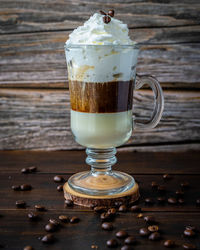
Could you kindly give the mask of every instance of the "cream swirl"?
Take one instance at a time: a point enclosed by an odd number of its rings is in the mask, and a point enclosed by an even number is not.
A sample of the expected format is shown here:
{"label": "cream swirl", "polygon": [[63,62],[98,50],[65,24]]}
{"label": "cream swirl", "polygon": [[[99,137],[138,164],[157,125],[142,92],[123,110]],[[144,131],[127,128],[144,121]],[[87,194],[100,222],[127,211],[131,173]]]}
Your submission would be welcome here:
{"label": "cream swirl", "polygon": [[130,39],[130,38],[128,34],[129,30],[128,29],[127,24],[125,24],[121,21],[117,19],[113,18],[111,18],[111,20],[108,24],[104,23],[102,14],[95,13],[94,15],[90,17],[88,21],[85,22],[83,26],[80,26],[76,29],[69,35],[69,39],[66,41],[66,45],[75,44],[79,44],[100,45],[131,45],[135,43]]}

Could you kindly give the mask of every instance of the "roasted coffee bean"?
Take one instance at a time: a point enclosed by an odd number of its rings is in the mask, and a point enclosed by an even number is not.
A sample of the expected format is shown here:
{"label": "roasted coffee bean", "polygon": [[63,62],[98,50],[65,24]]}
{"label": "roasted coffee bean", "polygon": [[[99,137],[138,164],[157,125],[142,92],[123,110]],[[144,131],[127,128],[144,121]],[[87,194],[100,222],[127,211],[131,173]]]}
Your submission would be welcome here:
{"label": "roasted coffee bean", "polygon": [[60,215],[59,218],[59,220],[65,223],[69,222],[69,217],[64,215]]}
{"label": "roasted coffee bean", "polygon": [[20,191],[21,189],[19,185],[13,185],[12,188],[14,191]]}
{"label": "roasted coffee bean", "polygon": [[105,15],[104,17],[103,15],[103,22],[107,24],[111,21],[111,20],[110,16]]}
{"label": "roasted coffee bean", "polygon": [[122,204],[123,205],[122,201],[117,201],[114,203],[115,207],[119,208]]}
{"label": "roasted coffee bean", "polygon": [[149,205],[155,204],[154,203],[154,202],[153,198],[145,198],[145,203]]}
{"label": "roasted coffee bean", "polygon": [[32,189],[32,186],[28,184],[22,184],[20,187],[21,190],[24,191],[28,191]]}
{"label": "roasted coffee bean", "polygon": [[179,198],[178,201],[179,204],[184,204],[185,202],[186,201],[182,198]]}
{"label": "roasted coffee bean", "polygon": [[148,223],[149,224],[155,223],[155,219],[154,216],[145,216],[144,219],[144,221]]}
{"label": "roasted coffee bean", "polygon": [[116,210],[115,208],[110,208],[109,210],[108,208],[107,214],[112,215],[110,216],[115,216],[117,211]]}
{"label": "roasted coffee bean", "polygon": [[129,234],[125,231],[123,230],[121,230],[117,232],[116,235],[117,238],[126,238],[128,235]]}
{"label": "roasted coffee bean", "polygon": [[156,225],[152,225],[148,227],[148,230],[151,232],[157,232],[159,229],[160,228]]}
{"label": "roasted coffee bean", "polygon": [[64,178],[62,176],[56,175],[58,176],[54,176],[54,182],[59,183],[64,181]]}
{"label": "roasted coffee bean", "polygon": [[152,181],[151,186],[153,188],[157,188],[158,187],[158,183],[154,181]]}
{"label": "roasted coffee bean", "polygon": [[127,212],[127,206],[125,205],[121,205],[118,209],[119,212]]}
{"label": "roasted coffee bean", "polygon": [[32,166],[28,168],[29,172],[36,172],[37,171],[37,167],[33,166]]}
{"label": "roasted coffee bean", "polygon": [[100,14],[105,15],[107,15],[104,11],[100,10],[100,12],[99,10]]}
{"label": "roasted coffee bean", "polygon": [[26,246],[25,245],[24,250],[33,250],[35,249],[31,246]]}
{"label": "roasted coffee bean", "polygon": [[48,243],[46,244],[52,243],[56,240],[55,239],[53,235],[52,234],[48,234],[44,236],[43,236],[41,240],[43,243]]}
{"label": "roasted coffee bean", "polygon": [[113,248],[118,246],[118,243],[116,239],[111,239],[109,240],[108,240],[106,244],[107,244],[108,247]]}
{"label": "roasted coffee bean", "polygon": [[28,168],[22,168],[21,171],[21,173],[25,174],[30,172]]}
{"label": "roasted coffee bean", "polygon": [[133,205],[132,207],[131,205],[130,211],[133,212],[140,212],[141,211],[141,207],[137,205]]}
{"label": "roasted coffee bean", "polygon": [[183,188],[188,188],[190,185],[188,181],[185,181],[183,182],[179,185]]}
{"label": "roasted coffee bean", "polygon": [[78,223],[80,220],[78,217],[74,216],[70,219],[70,223],[75,224],[73,223]]}
{"label": "roasted coffee bean", "polygon": [[161,197],[157,197],[157,201],[160,203],[164,203],[166,200],[166,198],[162,196]]}
{"label": "roasted coffee bean", "polygon": [[70,199],[66,199],[65,202],[64,202],[66,207],[72,207],[74,204],[72,200]]}
{"label": "roasted coffee bean", "polygon": [[139,231],[140,236],[145,237],[149,236],[150,232],[147,228],[141,228]]}
{"label": "roasted coffee bean", "polygon": [[114,10],[109,10],[108,13],[109,16],[114,17]]}
{"label": "roasted coffee bean", "polygon": [[158,191],[164,193],[166,190],[165,186],[163,185],[159,185],[157,188]]}
{"label": "roasted coffee bean", "polygon": [[132,247],[128,245],[125,245],[121,247],[121,250],[133,250],[133,248]]}
{"label": "roasted coffee bean", "polygon": [[100,216],[100,219],[103,221],[110,221],[113,217],[113,215],[109,214],[106,212],[104,214],[103,212]]}
{"label": "roasted coffee bean", "polygon": [[137,218],[142,218],[143,216],[142,212],[141,214],[140,212],[137,216]]}
{"label": "roasted coffee bean", "polygon": [[102,213],[107,211],[107,208],[104,206],[96,206],[98,207],[94,207],[94,211],[97,213]]}
{"label": "roasted coffee bean", "polygon": [[184,194],[185,193],[181,190],[176,190],[175,194],[179,197],[182,197]]}
{"label": "roasted coffee bean", "polygon": [[136,240],[135,237],[131,236],[127,237],[124,241],[124,243],[127,245],[132,245],[136,244]]}
{"label": "roasted coffee bean", "polygon": [[57,185],[57,190],[58,192],[62,192],[63,190],[63,185],[59,185],[58,187]]}
{"label": "roasted coffee bean", "polygon": [[155,241],[160,240],[161,236],[159,232],[154,232],[150,234],[149,239],[150,240]]}
{"label": "roasted coffee bean", "polygon": [[185,243],[181,246],[185,249],[192,250],[193,249],[197,249],[195,245],[190,243]]}
{"label": "roasted coffee bean", "polygon": [[33,221],[35,221],[39,220],[39,218],[38,214],[34,212],[30,212],[29,214],[28,212],[28,218]]}
{"label": "roasted coffee bean", "polygon": [[58,220],[50,218],[49,221],[50,223],[57,227],[60,226],[60,222]]}
{"label": "roasted coffee bean", "polygon": [[194,226],[189,225],[185,227],[185,229],[195,231],[193,232],[197,232],[198,231],[196,227]]}
{"label": "roasted coffee bean", "polygon": [[57,228],[58,227],[51,223],[47,223],[49,224],[45,225],[45,230],[48,232],[55,232]]}
{"label": "roasted coffee bean", "polygon": [[189,237],[194,237],[196,234],[193,230],[189,229],[185,229],[184,232],[184,236]]}
{"label": "roasted coffee bean", "polygon": [[17,202],[15,203],[18,208],[25,208],[26,206],[26,202],[22,200],[17,200],[19,201],[15,201]]}
{"label": "roasted coffee bean", "polygon": [[163,177],[164,180],[169,180],[173,178],[168,174],[164,174]]}
{"label": "roasted coffee bean", "polygon": [[46,211],[46,210],[45,206],[37,205],[35,205],[35,209],[39,211]]}
{"label": "roasted coffee bean", "polygon": [[168,203],[171,204],[177,204],[177,199],[173,197],[169,197],[171,198],[168,198]]}
{"label": "roasted coffee bean", "polygon": [[168,248],[172,248],[175,247],[175,241],[171,240],[165,240],[163,244],[164,246]]}
{"label": "roasted coffee bean", "polygon": [[102,227],[101,225],[102,229],[109,231],[113,230],[113,224],[109,222],[106,222],[102,223]]}
{"label": "roasted coffee bean", "polygon": [[198,199],[196,199],[196,205],[199,206],[200,206],[200,198]]}

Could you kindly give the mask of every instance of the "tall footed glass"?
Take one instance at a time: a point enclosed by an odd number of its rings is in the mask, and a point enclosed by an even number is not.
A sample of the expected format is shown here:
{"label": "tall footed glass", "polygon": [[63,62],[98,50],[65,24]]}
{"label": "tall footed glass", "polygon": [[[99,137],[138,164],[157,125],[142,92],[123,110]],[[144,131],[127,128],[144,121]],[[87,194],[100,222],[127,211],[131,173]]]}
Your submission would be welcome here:
{"label": "tall footed glass", "polygon": [[[143,130],[152,128],[156,126],[160,120],[163,111],[164,101],[161,86],[155,78],[143,76],[136,82],[136,67],[139,48],[135,45],[70,45],[65,47],[66,57],[68,72],[71,107],[71,129],[75,139],[79,144],[87,148],[86,151],[87,157],[85,162],[91,166],[91,170],[78,173],[70,177],[68,184],[71,189],[83,194],[97,196],[101,195],[106,196],[118,194],[125,192],[131,189],[135,184],[134,178],[126,173],[112,170],[112,166],[116,163],[116,148],[126,142],[130,137],[134,129],[138,129]],[[154,93],[154,110],[151,119],[146,123],[141,123],[133,118],[133,95],[134,89],[140,89],[144,84],[148,84],[152,89]]]}

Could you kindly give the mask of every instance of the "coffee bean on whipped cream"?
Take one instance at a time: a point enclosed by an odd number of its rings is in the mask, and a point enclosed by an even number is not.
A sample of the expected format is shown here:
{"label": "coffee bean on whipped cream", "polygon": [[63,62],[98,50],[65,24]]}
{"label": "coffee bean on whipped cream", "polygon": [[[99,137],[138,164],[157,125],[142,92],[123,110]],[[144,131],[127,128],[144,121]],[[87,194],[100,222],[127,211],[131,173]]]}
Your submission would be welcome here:
{"label": "coffee bean on whipped cream", "polygon": [[107,15],[104,11],[100,10],[100,12],[99,10],[100,14],[105,15]]}
{"label": "coffee bean on whipped cream", "polygon": [[114,10],[109,10],[108,13],[109,16],[114,17]]}
{"label": "coffee bean on whipped cream", "polygon": [[104,16],[103,17],[103,22],[107,24],[111,21],[111,17],[107,15],[106,15]]}

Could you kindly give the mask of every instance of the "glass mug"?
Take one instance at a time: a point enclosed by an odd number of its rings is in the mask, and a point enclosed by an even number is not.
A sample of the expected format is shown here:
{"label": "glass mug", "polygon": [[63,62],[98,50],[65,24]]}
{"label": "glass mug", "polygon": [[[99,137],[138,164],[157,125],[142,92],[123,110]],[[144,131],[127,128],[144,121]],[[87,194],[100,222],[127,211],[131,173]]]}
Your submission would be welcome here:
{"label": "glass mug", "polygon": [[[68,72],[71,108],[71,129],[75,139],[79,144],[87,148],[86,151],[87,154],[86,163],[91,166],[91,170],[78,173],[70,177],[68,181],[69,187],[78,192],[88,195],[96,196],[101,195],[106,196],[113,195],[128,191],[135,185],[134,177],[119,171],[113,171],[112,167],[116,162],[116,148],[126,142],[132,134],[132,130],[142,130],[154,128],[157,125],[161,118],[164,106],[164,99],[161,87],[159,83],[154,77],[144,76],[139,78],[139,81],[135,82],[136,76],[136,67],[139,49],[137,45],[66,45],[65,50]],[[151,119],[145,123],[141,123],[133,118],[133,93],[134,89],[139,89],[145,84],[149,85],[153,91],[154,95],[154,109]]]}

